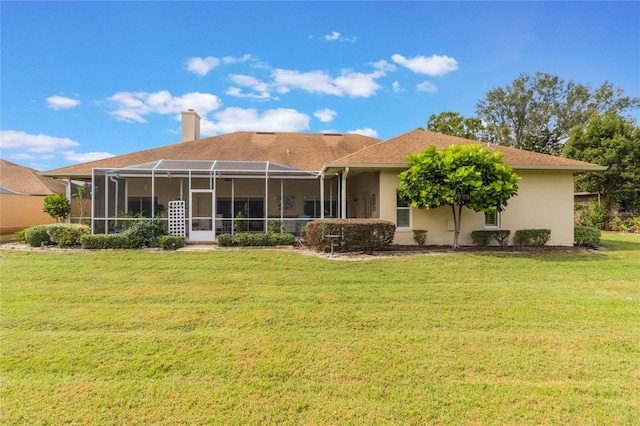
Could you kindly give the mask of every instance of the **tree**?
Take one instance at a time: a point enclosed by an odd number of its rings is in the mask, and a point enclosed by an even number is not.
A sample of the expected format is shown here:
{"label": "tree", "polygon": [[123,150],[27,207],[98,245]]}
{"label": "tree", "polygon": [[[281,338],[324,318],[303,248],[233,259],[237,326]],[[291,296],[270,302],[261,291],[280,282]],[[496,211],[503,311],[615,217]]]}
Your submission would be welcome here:
{"label": "tree", "polygon": [[79,216],[78,223],[82,223],[84,216],[86,204],[87,201],[91,200],[91,183],[87,182],[82,185],[77,186],[76,193],[71,196],[74,198],[76,198],[79,212]]}
{"label": "tree", "polygon": [[508,199],[517,193],[517,182],[519,178],[510,167],[502,162],[502,152],[491,153],[477,143],[467,145],[453,145],[446,149],[437,150],[434,145],[417,154],[411,154],[406,158],[410,168],[399,175],[401,181],[398,191],[399,196],[413,207],[427,209],[448,206],[452,207],[455,232],[454,235],[453,248],[459,248],[458,238],[460,233],[462,208],[466,207],[478,212],[502,211],[507,204]]}
{"label": "tree", "polygon": [[505,88],[491,89],[477,105],[477,114],[486,124],[488,132],[501,144],[523,149],[532,149],[538,152],[560,155],[562,147],[561,141],[567,138],[572,128],[586,125],[592,114],[601,114],[607,111],[616,111],[620,113],[640,107],[640,98],[625,97],[622,89],[615,88],[608,82],[593,90],[587,85],[578,84],[572,81],[566,82],[556,76],[539,72],[534,75],[522,74]]}
{"label": "tree", "polygon": [[437,115],[433,114],[429,117],[427,125],[427,130],[443,134],[461,137],[468,139],[475,140],[481,139],[483,132],[485,129],[480,119],[475,117],[466,118],[456,112],[443,112]]}
{"label": "tree", "polygon": [[608,167],[606,171],[586,173],[577,177],[575,181],[578,190],[590,192],[597,192],[600,196],[606,209],[610,212],[615,209],[618,201],[626,195],[635,199],[637,191],[640,186],[640,127],[635,126],[635,121],[623,118],[613,110],[600,115],[593,115],[585,128],[575,128],[565,146],[564,153],[566,157],[597,164]]}
{"label": "tree", "polygon": [[47,213],[52,217],[58,222],[64,222],[70,213],[71,207],[68,199],[64,195],[60,194],[54,194],[45,197],[44,202],[43,212]]}

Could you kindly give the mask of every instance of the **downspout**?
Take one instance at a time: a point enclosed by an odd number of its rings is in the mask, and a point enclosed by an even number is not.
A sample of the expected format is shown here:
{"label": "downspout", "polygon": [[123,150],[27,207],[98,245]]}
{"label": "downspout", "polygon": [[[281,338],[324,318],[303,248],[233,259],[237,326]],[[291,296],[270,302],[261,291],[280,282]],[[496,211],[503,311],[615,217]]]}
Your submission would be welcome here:
{"label": "downspout", "polygon": [[67,218],[67,223],[71,223],[72,221],[72,206],[71,202],[72,198],[72,183],[70,177],[67,177],[66,194],[67,200],[69,201],[70,205],[70,212]]}
{"label": "downspout", "polygon": [[324,210],[324,205],[325,199],[324,201],[325,195],[325,187],[324,189],[325,181],[325,176],[323,172],[320,177],[320,201],[321,219],[325,219]]}
{"label": "downspout", "polygon": [[341,200],[341,218],[344,219],[347,217],[347,178],[350,171],[349,167],[346,167],[342,175]]}
{"label": "downspout", "polygon": [[[115,208],[114,210],[116,218],[115,223],[115,227],[119,226],[118,225],[117,217],[118,211],[118,197],[119,187],[117,179],[116,178],[115,180],[113,176],[110,176],[109,179],[110,180],[115,183]],[[107,218],[108,216],[108,211],[107,213]]]}

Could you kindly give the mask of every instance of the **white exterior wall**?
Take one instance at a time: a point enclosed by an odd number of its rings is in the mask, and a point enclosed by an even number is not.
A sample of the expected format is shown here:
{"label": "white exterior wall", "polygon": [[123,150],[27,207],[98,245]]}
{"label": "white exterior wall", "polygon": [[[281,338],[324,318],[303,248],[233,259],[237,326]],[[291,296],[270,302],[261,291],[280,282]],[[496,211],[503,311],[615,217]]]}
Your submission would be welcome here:
{"label": "white exterior wall", "polygon": [[[573,174],[569,172],[545,171],[515,171],[520,177],[518,195],[510,199],[506,208],[500,215],[500,229],[511,230],[511,244],[516,229],[543,228],[551,229],[551,239],[548,245],[573,246]],[[411,209],[411,228],[397,228],[394,244],[414,244],[412,229],[424,229],[428,231],[427,244],[434,245],[451,245],[453,241],[452,207],[443,207],[426,211],[418,209]],[[400,182],[398,171],[381,171],[380,176],[380,219],[387,220],[396,223],[396,190]],[[472,245],[471,231],[484,229],[484,213],[464,208],[462,214],[462,225],[459,240],[460,245]]]}

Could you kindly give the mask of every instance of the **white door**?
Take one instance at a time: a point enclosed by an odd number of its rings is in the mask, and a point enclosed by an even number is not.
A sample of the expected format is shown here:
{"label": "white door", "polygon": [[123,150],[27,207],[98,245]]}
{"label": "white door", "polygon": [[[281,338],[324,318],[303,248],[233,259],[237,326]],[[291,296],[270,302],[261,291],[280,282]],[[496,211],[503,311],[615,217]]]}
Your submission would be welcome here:
{"label": "white door", "polygon": [[189,241],[196,242],[213,242],[215,239],[215,208],[214,204],[215,198],[215,190],[192,190],[190,193],[190,224]]}

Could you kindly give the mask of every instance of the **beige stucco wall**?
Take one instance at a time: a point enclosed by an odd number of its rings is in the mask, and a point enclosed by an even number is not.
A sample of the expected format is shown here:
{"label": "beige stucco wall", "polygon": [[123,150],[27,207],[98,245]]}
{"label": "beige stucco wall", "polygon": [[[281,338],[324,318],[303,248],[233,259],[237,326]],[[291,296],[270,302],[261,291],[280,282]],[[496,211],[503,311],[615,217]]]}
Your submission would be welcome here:
{"label": "beige stucco wall", "polygon": [[[518,195],[510,199],[506,208],[500,215],[500,229],[511,229],[511,243],[516,230],[528,228],[547,228],[552,230],[549,245],[573,246],[573,175],[569,172],[545,171],[516,171],[520,177]],[[439,245],[448,245],[453,243],[452,216],[451,206],[426,211],[418,209],[411,209],[411,228],[397,228],[394,243],[399,244],[414,244],[412,229],[428,229],[428,244]],[[399,184],[398,171],[383,171],[380,175],[380,219],[396,222],[396,190]],[[470,234],[473,230],[484,229],[484,212],[477,213],[468,209],[463,209],[461,233],[459,239],[460,245],[472,245]]]}
{"label": "beige stucco wall", "polygon": [[29,227],[37,225],[55,223],[55,220],[49,215],[43,212],[44,200],[45,196],[37,196],[6,194],[0,194],[0,237],[2,241],[10,240],[16,232]]}

